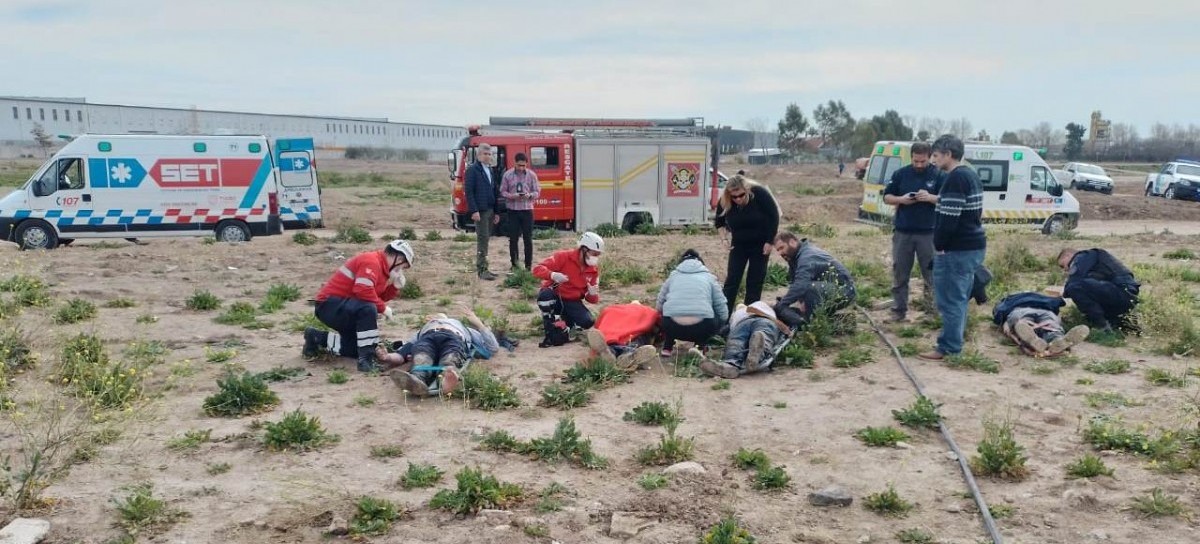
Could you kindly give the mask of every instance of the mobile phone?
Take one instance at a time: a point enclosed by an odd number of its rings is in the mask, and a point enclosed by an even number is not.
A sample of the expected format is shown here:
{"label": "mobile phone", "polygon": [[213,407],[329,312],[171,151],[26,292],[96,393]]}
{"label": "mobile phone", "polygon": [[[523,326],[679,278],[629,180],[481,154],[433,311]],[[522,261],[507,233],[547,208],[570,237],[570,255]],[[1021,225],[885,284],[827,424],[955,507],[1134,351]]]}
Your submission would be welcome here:
{"label": "mobile phone", "polygon": [[917,193],[915,192],[910,192],[906,194],[905,197],[911,198],[915,198],[917,195]]}

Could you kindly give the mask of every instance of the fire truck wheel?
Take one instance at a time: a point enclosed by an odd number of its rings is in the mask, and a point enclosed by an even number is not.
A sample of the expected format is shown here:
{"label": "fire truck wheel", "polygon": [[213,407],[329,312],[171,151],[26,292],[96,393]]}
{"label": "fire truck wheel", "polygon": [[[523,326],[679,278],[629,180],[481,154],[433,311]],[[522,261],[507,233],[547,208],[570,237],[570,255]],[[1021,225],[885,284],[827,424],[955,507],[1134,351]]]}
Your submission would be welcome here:
{"label": "fire truck wheel", "polygon": [[216,239],[221,242],[245,242],[251,240],[251,233],[248,227],[244,222],[236,220],[226,220],[221,222],[216,226],[215,233]]}
{"label": "fire truck wheel", "polygon": [[58,244],[58,238],[53,228],[48,224],[40,220],[28,220],[21,223],[17,228],[14,237],[22,250],[41,249],[54,249]]}

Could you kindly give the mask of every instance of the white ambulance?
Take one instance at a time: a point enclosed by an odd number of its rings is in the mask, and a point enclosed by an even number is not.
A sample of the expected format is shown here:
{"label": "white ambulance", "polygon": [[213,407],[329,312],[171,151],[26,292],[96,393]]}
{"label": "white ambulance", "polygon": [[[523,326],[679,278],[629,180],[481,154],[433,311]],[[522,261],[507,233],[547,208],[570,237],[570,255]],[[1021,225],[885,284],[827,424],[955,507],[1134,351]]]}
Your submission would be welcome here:
{"label": "white ambulance", "polygon": [[0,232],[23,249],[49,249],[85,238],[138,238],[215,235],[219,241],[247,241],[254,236],[281,234],[284,227],[302,227],[320,224],[320,204],[311,138],[275,140],[274,150],[265,136],[214,136],[106,135],[87,134],[77,137],[39,168],[24,186],[0,200]]}
{"label": "white ambulance", "polygon": [[[968,142],[965,146],[964,163],[975,169],[981,180],[984,192],[983,223],[988,224],[1025,225],[1049,234],[1076,227],[1080,216],[1079,201],[1062,187],[1045,161],[1033,150],[1025,146],[975,143]],[[894,207],[883,202],[883,191],[895,171],[911,163],[911,142],[876,142],[863,182],[864,195],[859,210],[859,221],[875,224],[891,224],[894,214]]]}

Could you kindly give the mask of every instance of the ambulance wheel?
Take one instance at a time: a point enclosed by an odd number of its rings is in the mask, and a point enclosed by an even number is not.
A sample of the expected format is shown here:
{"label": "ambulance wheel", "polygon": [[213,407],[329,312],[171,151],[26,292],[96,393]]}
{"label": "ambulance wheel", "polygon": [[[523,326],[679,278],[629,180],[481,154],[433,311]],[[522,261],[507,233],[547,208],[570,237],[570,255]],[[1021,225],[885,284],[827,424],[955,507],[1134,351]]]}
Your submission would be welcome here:
{"label": "ambulance wheel", "polygon": [[1065,218],[1061,215],[1055,215],[1048,219],[1043,228],[1043,233],[1049,235],[1053,235],[1057,234],[1065,229],[1066,223]]}
{"label": "ambulance wheel", "polygon": [[226,220],[217,225],[215,231],[215,236],[218,241],[231,243],[236,242],[245,242],[251,240],[251,233],[248,227],[244,222],[236,220]]}
{"label": "ambulance wheel", "polygon": [[17,242],[22,250],[41,249],[54,249],[58,244],[58,238],[53,228],[48,224],[43,221],[37,220],[27,220],[19,225],[15,233],[15,238]]}

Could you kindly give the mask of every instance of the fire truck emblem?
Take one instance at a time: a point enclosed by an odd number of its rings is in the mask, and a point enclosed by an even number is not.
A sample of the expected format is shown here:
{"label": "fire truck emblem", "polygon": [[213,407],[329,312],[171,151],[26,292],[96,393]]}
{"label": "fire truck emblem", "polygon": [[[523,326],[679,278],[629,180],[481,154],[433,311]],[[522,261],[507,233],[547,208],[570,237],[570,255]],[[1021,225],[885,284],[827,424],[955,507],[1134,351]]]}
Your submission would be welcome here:
{"label": "fire truck emblem", "polygon": [[670,184],[668,191],[668,196],[675,197],[695,196],[699,195],[698,175],[700,168],[698,163],[668,163],[668,173]]}

